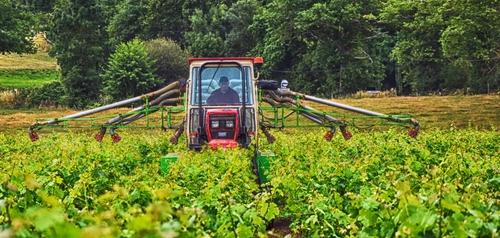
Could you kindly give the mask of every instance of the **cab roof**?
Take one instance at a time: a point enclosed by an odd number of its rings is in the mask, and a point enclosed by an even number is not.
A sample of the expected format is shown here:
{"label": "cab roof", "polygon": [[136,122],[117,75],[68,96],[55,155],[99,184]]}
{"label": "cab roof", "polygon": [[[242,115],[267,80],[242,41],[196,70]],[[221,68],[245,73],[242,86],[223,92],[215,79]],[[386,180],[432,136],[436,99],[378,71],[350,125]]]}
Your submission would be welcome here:
{"label": "cab roof", "polygon": [[218,62],[227,61],[252,61],[254,65],[255,64],[262,64],[264,60],[263,59],[262,57],[204,57],[202,58],[189,58],[188,61],[189,65],[196,61],[220,61]]}

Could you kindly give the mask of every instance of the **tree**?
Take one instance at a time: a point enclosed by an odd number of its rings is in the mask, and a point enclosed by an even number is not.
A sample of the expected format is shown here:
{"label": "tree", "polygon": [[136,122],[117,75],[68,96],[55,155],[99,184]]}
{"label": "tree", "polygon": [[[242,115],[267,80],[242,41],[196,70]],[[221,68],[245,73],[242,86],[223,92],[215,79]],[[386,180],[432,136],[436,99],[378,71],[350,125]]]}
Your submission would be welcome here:
{"label": "tree", "polygon": [[479,1],[468,1],[462,0],[454,1],[446,0],[439,11],[447,22],[446,26],[439,39],[443,51],[443,55],[450,60],[457,66],[463,69],[468,77],[468,85],[480,92],[489,92],[500,87],[500,83],[498,67],[500,63],[500,22],[499,1],[495,0]]}
{"label": "tree", "polygon": [[107,29],[110,36],[111,42],[115,45],[120,43],[129,41],[135,38],[144,34],[145,23],[145,19],[147,11],[147,0],[127,0],[120,3],[116,8],[117,12],[111,19]]}
{"label": "tree", "polygon": [[188,58],[188,53],[180,47],[177,43],[173,41],[168,39],[160,38],[161,39],[156,39],[145,42],[145,46],[149,56],[154,62],[154,68],[155,76],[165,85],[176,80],[183,78],[187,78],[188,74],[188,66],[187,62]]}
{"label": "tree", "polygon": [[220,5],[212,7],[208,13],[203,12],[202,10],[196,10],[191,18],[191,31],[186,32],[185,36],[185,40],[189,50],[194,56],[201,57],[212,57],[223,56],[225,55],[224,40],[224,35],[226,31],[226,23],[223,18],[227,10],[227,6],[224,4],[220,4]]}
{"label": "tree", "polygon": [[123,43],[118,46],[116,52],[111,55],[108,64],[108,66],[103,75],[103,93],[106,98],[117,100],[131,97],[143,94],[151,90],[160,83],[153,75],[153,61],[148,55],[144,44],[141,40],[136,39],[127,43]]}
{"label": "tree", "polygon": [[56,5],[52,17],[50,29],[48,33],[48,37],[53,44],[51,55],[55,56],[61,68],[62,80],[68,94],[68,100],[69,106],[81,108],[87,105],[98,98],[101,84],[100,74],[108,51],[104,19],[101,9],[96,0],[61,0]]}
{"label": "tree", "polygon": [[191,17],[191,30],[185,33],[185,38],[186,44],[193,55],[198,56],[241,56],[249,54],[251,50],[255,47],[257,39],[249,27],[253,22],[253,17],[261,5],[255,0],[240,0],[235,2],[228,1],[216,4],[209,4],[207,12],[197,8]]}
{"label": "tree", "polygon": [[264,56],[268,62],[264,72],[268,76],[279,78],[285,76],[291,78],[291,86],[299,88],[304,92],[317,94],[330,97],[335,95],[348,93],[368,87],[380,87],[385,68],[377,51],[373,49],[379,43],[378,28],[373,25],[377,8],[376,2],[368,1],[359,1],[335,0],[314,2],[310,1],[301,1],[282,0],[273,1],[264,7],[255,18],[253,28],[262,39],[258,43],[255,52]]}
{"label": "tree", "polygon": [[16,1],[8,0],[0,0],[0,53],[32,53],[36,50],[33,45],[32,38],[35,34],[33,27],[35,20],[33,14],[30,13],[25,6],[16,3]]}
{"label": "tree", "polygon": [[184,14],[183,9],[185,1],[183,0],[153,0],[149,1],[147,14],[145,20],[146,29],[145,36],[146,39],[163,38],[171,39],[182,44],[184,39],[184,32],[188,30],[189,24],[189,15]]}
{"label": "tree", "polygon": [[257,37],[250,28],[253,23],[255,15],[261,6],[259,1],[254,0],[239,0],[230,6],[224,18],[230,28],[226,35],[224,36],[225,40],[224,42],[226,55],[231,56],[243,56],[251,54],[252,49],[257,45]]}
{"label": "tree", "polygon": [[417,2],[409,0],[389,0],[384,6],[380,15],[381,20],[395,30],[396,41],[391,54],[392,58],[398,63],[403,75],[399,83],[406,93],[430,91],[438,90],[443,82],[443,70],[446,66],[439,40],[440,34],[445,26],[443,18],[437,12],[443,2],[439,0],[419,1]]}
{"label": "tree", "polygon": [[396,42],[391,55],[399,64],[403,73],[403,83],[407,82],[412,85],[413,91],[433,91],[440,90],[444,87],[470,87],[479,92],[486,92],[488,87],[498,88],[498,59],[500,31],[500,18],[498,12],[498,0],[483,1],[447,0],[412,1],[408,0],[390,0],[384,5],[380,19],[395,29]]}
{"label": "tree", "polygon": [[19,2],[28,7],[31,11],[38,12],[51,12],[57,0],[16,0]]}

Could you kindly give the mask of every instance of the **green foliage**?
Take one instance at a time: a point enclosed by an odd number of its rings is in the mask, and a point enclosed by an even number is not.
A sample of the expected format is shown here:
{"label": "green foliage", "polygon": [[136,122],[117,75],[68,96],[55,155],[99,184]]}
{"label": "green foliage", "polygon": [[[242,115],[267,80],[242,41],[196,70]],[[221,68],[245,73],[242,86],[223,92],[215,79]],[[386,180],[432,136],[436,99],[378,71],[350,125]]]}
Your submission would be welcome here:
{"label": "green foliage", "polygon": [[[0,52],[26,52],[32,49],[30,36],[39,31],[47,31],[50,43],[54,45],[52,54],[58,59],[70,106],[82,107],[96,100],[102,88],[99,76],[109,54],[118,44],[136,38],[147,40],[161,38],[171,39],[194,56],[264,56],[266,62],[261,73],[263,77],[275,79],[288,79],[292,88],[307,93],[328,97],[341,96],[361,90],[397,88],[398,94],[416,94],[457,89],[477,93],[490,93],[500,90],[499,56],[500,44],[500,23],[498,9],[498,0],[476,1],[456,0],[430,0],[424,1],[402,0],[357,1],[341,0],[300,1],[284,0],[216,0],[203,1],[187,0],[90,0],[45,0],[41,1],[25,0],[0,0]],[[177,73],[168,71],[156,74],[164,80],[178,77]]]}
{"label": "green foliage", "polygon": [[28,7],[29,7],[29,9],[35,12],[51,12],[57,0],[16,0],[19,2]]}
{"label": "green foliage", "polygon": [[34,53],[35,49],[31,39],[34,35],[33,29],[33,25],[35,21],[33,13],[29,12],[27,8],[13,0],[0,0],[0,53]]}
{"label": "green foliage", "polygon": [[192,14],[191,19],[191,30],[186,32],[185,36],[185,40],[191,53],[195,56],[205,57],[214,56],[243,56],[248,55],[251,50],[255,47],[257,39],[249,28],[253,21],[253,17],[260,6],[259,2],[254,0],[241,0],[231,4],[227,3],[213,4],[204,11],[197,8]]}
{"label": "green foliage", "polygon": [[478,91],[488,92],[492,89],[498,89],[500,86],[500,72],[498,68],[500,60],[498,53],[500,49],[500,16],[498,6],[499,2],[494,0],[477,2],[472,3],[463,1],[447,1],[443,4],[442,11],[444,16],[448,18],[448,23],[439,40],[443,49],[443,55],[466,72],[464,73],[468,78],[468,85]]}
{"label": "green foliage", "polygon": [[[49,136],[45,142],[24,147],[19,144],[25,136],[20,134],[15,137],[0,134],[0,151],[2,171],[13,171],[0,174],[0,229],[10,228],[19,236],[45,236],[60,237],[101,236],[157,237],[163,235],[186,237],[199,237],[203,236],[218,237],[250,237],[254,234],[263,236],[266,232],[266,225],[280,212],[270,198],[270,193],[260,193],[251,170],[249,170],[250,162],[246,159],[251,153],[245,150],[227,151],[209,151],[205,154],[191,152],[183,154],[187,159],[179,160],[172,166],[168,175],[163,176],[159,174],[159,157],[163,155],[163,148],[170,150],[179,149],[179,146],[170,145],[163,133],[144,131],[143,135],[134,135],[135,140],[127,140],[115,145],[108,141],[99,145],[82,135],[68,134],[61,136],[55,135]],[[15,160],[21,156],[26,156],[35,150],[39,150],[27,166],[19,166],[24,160]],[[12,161],[12,167],[5,167],[7,161]]]}
{"label": "green foliage", "polygon": [[[149,39],[158,38],[164,38],[171,39],[182,44],[184,43],[183,35],[189,26],[189,15],[184,13],[184,4],[188,1],[170,0],[151,0],[149,2],[145,20],[146,27],[145,32],[145,37]],[[201,5],[207,1],[202,1]]]}
{"label": "green foliage", "polygon": [[473,3],[462,0],[460,1],[444,1],[441,11],[443,15],[448,18],[448,23],[440,38],[440,42],[442,46],[444,56],[457,60],[479,60],[492,61],[497,55],[500,44],[497,37],[500,37],[500,18],[498,10],[498,1],[494,0],[484,1]]}
{"label": "green foliage", "polygon": [[222,35],[221,35],[223,16],[227,10],[227,6],[223,4],[219,6],[211,8],[209,15],[200,10],[196,10],[191,18],[191,22],[192,31],[187,32],[185,37],[186,41],[189,46],[189,50],[194,56],[201,57],[215,57],[224,55],[224,40]]}
{"label": "green foliage", "polygon": [[66,102],[64,87],[61,82],[58,80],[34,86],[35,85],[25,88],[17,88],[15,89],[2,91],[0,97],[0,107],[7,109],[8,108],[33,107],[48,107],[61,106],[65,105],[65,100]]}
{"label": "green foliage", "polygon": [[[273,197],[284,207],[279,213],[292,220],[292,229],[307,237],[340,236],[392,237],[397,236],[407,237],[426,236],[432,237],[449,236],[490,236],[495,234],[499,220],[497,215],[499,207],[494,194],[499,190],[494,186],[498,177],[494,172],[496,165],[499,161],[498,153],[500,138],[498,132],[465,131],[431,131],[422,133],[417,140],[403,137],[397,133],[391,132],[358,134],[351,141],[344,141],[339,135],[329,145],[312,133],[291,138],[289,134],[278,134],[276,145],[264,146],[275,151],[278,158],[272,161],[270,177]],[[316,148],[312,150],[304,150],[304,148]]]}
{"label": "green foliage", "polygon": [[48,33],[48,37],[54,45],[50,53],[56,57],[61,68],[62,80],[67,92],[69,106],[76,107],[83,107],[98,98],[101,85],[101,80],[99,76],[107,54],[107,38],[103,27],[104,23],[103,13],[100,5],[98,5],[96,0],[63,0],[58,1],[51,16],[51,25]]}
{"label": "green foliage", "polygon": [[188,57],[188,53],[184,50],[175,42],[171,40],[162,38],[160,39],[156,39],[145,42],[145,46],[148,54],[150,58],[154,60],[154,68],[155,76],[163,82],[161,83],[165,85],[174,81],[182,78],[187,79],[189,72],[189,66],[187,63]]}
{"label": "green foliage", "polygon": [[21,96],[26,100],[22,105],[29,106],[60,106],[65,105],[67,98],[64,96],[66,95],[64,86],[59,80],[37,87],[28,89],[23,91],[24,96]]}
{"label": "green foliage", "polygon": [[[500,47],[497,39],[500,35],[497,1],[476,2],[462,1],[425,1],[419,2],[403,0],[390,0],[384,5],[380,19],[394,28],[397,40],[392,52],[393,58],[401,65],[404,76],[401,84],[410,84],[413,91],[434,91],[450,85],[462,85],[480,92],[490,91],[490,88],[498,88],[498,51]],[[454,75],[449,72],[460,72]]]}
{"label": "green foliage", "polygon": [[[47,31],[49,27],[50,17],[50,13],[52,13],[54,7],[57,1],[58,0],[14,0],[21,4],[27,9],[29,10],[30,14],[33,14],[33,20],[31,28],[31,31],[36,33],[43,32]],[[36,40],[35,43],[36,46]],[[38,50],[40,49],[35,49]]]}
{"label": "green foliage", "polygon": [[[330,96],[356,91],[365,87],[379,87],[384,77],[385,68],[378,47],[382,38],[374,38],[379,32],[373,25],[378,3],[371,1],[354,2],[350,1],[338,0],[317,3],[302,1],[272,1],[259,14],[254,22],[254,28],[259,34],[263,35],[263,39],[257,47],[257,52],[263,55],[267,60],[266,75],[277,77],[284,76],[279,72],[292,71],[290,75],[284,75],[292,78],[292,87],[300,88],[304,92]],[[272,72],[277,70],[277,74]]]}
{"label": "green foliage", "polygon": [[261,6],[260,1],[252,0],[239,0],[230,6],[226,14],[225,19],[227,27],[230,29],[225,36],[225,43],[226,55],[231,56],[249,56],[254,47],[257,45],[258,37],[254,34],[250,28],[253,22],[255,15]]}
{"label": "green foliage", "polygon": [[143,34],[144,30],[144,23],[147,11],[147,1],[143,0],[138,1],[136,0],[126,0],[118,4],[115,11],[117,11],[111,19],[109,24],[107,30],[110,36],[110,39],[114,45],[116,45],[122,42],[126,42],[131,40]]}
{"label": "green foliage", "polygon": [[[252,151],[245,149],[194,152],[186,151],[186,145],[171,145],[163,132],[144,130],[123,133],[123,141],[114,145],[108,138],[101,144],[94,141],[90,135],[69,133],[61,134],[48,133],[38,142],[32,144],[24,133],[0,134],[0,212],[0,229],[9,229],[17,236],[85,237],[94,236],[154,237],[164,235],[184,237],[262,237],[266,235],[266,226],[276,217],[291,221],[291,231],[304,237],[421,237],[490,237],[496,235],[499,223],[497,195],[499,191],[498,173],[500,136],[497,131],[451,130],[424,131],[417,140],[402,136],[399,131],[357,133],[349,142],[337,135],[331,142],[325,142],[317,130],[278,132],[274,133],[278,140],[272,145],[262,143],[262,149],[273,150],[278,157],[271,161],[270,184],[266,189],[259,189],[250,168]],[[159,158],[164,154],[168,152],[178,151],[181,158],[171,165],[168,175],[159,175]]]}
{"label": "green foliage", "polygon": [[149,91],[155,87],[160,83],[154,76],[153,61],[148,55],[144,42],[136,39],[127,43],[123,43],[118,46],[116,52],[111,55],[108,63],[108,67],[103,74],[103,93],[105,97],[114,100],[140,95]]}

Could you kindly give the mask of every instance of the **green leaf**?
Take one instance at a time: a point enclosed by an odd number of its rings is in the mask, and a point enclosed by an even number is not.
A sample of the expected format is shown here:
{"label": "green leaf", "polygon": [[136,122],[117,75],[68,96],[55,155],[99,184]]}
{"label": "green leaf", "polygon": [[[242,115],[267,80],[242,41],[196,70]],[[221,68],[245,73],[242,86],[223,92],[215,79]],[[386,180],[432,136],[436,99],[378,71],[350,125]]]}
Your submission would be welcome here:
{"label": "green leaf", "polygon": [[35,208],[31,208],[26,212],[29,219],[32,220],[34,225],[36,229],[40,231],[44,231],[56,225],[64,222],[65,221],[65,217],[64,213],[61,209]]}
{"label": "green leaf", "polygon": [[251,227],[247,226],[243,224],[239,224],[236,230],[238,237],[243,238],[249,238],[254,237],[253,234]]}

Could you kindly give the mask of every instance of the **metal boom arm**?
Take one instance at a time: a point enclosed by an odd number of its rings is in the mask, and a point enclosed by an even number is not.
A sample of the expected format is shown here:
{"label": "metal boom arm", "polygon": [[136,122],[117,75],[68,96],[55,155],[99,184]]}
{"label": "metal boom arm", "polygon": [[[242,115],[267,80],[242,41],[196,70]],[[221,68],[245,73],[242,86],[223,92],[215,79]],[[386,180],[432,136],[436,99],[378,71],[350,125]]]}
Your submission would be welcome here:
{"label": "metal boom arm", "polygon": [[114,130],[117,125],[125,125],[142,118],[149,113],[157,112],[162,106],[170,105],[175,105],[182,102],[182,98],[178,97],[185,91],[184,85],[180,81],[176,81],[156,91],[109,104],[95,108],[79,112],[62,117],[42,122],[36,122],[29,127],[29,135],[32,141],[39,139],[36,131],[48,126],[56,126],[62,122],[74,120],[91,115],[107,111],[115,108],[127,106],[134,103],[145,101],[144,105],[135,108],[123,115],[121,115],[111,118],[101,125],[101,130],[96,136],[96,140],[101,141],[107,127],[111,127],[111,135],[114,136]]}
{"label": "metal boom arm", "polygon": [[[349,139],[353,136],[347,129],[347,122],[342,119],[339,119],[325,113],[310,106],[306,105],[299,101],[301,99],[345,110],[364,115],[394,122],[401,124],[405,124],[409,127],[411,127],[408,133],[411,137],[416,137],[418,133],[420,126],[419,122],[415,119],[410,117],[403,117],[395,115],[390,115],[377,112],[336,102],[331,100],[324,99],[291,91],[287,89],[279,89],[275,90],[265,90],[261,99],[275,108],[278,107],[283,107],[288,108],[301,115],[318,125],[330,128],[330,131],[325,135],[325,139],[330,141],[335,131],[335,126],[339,126],[340,129],[345,139]],[[276,127],[271,125],[263,123],[262,127]],[[288,116],[280,119],[283,120]]]}

